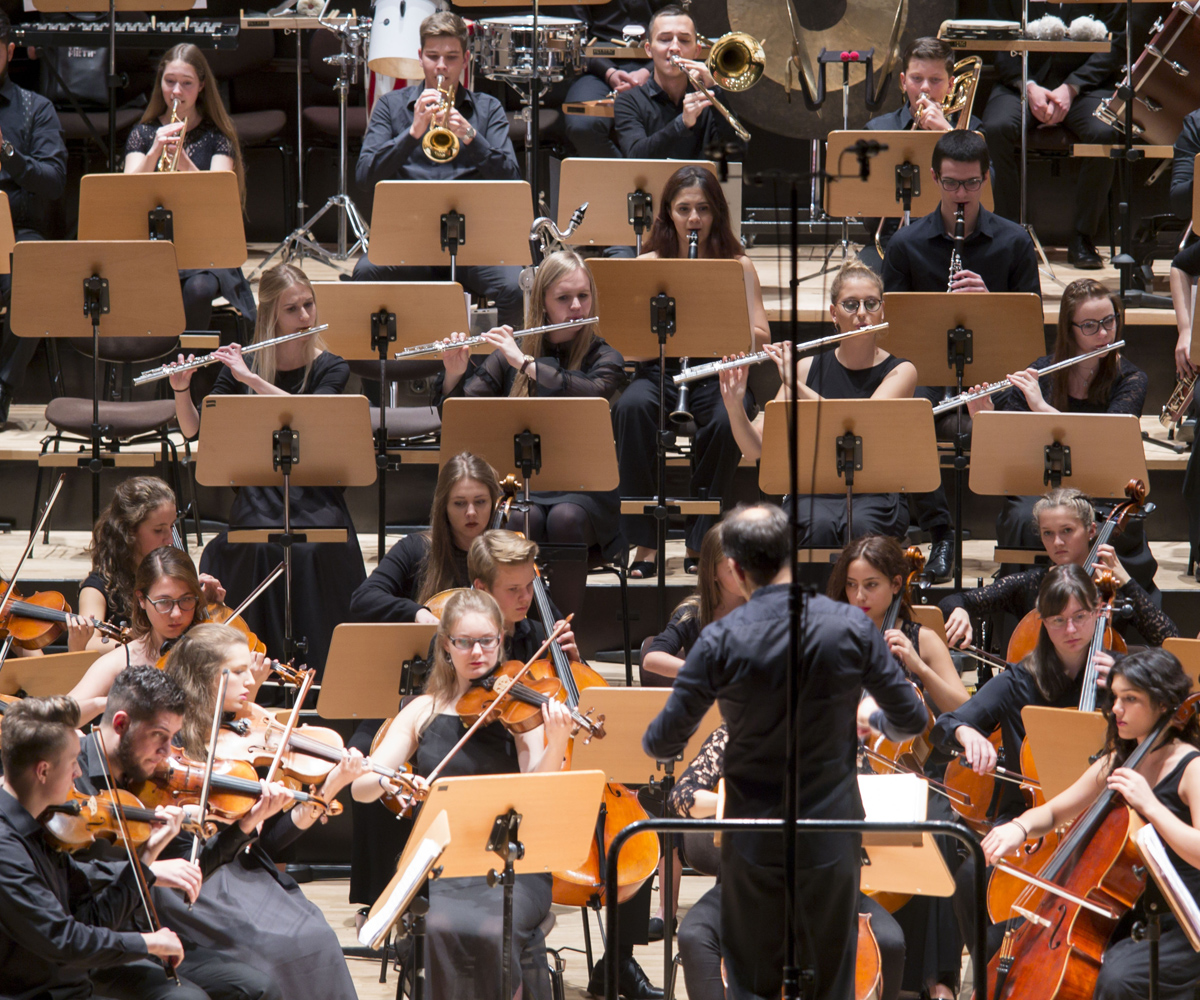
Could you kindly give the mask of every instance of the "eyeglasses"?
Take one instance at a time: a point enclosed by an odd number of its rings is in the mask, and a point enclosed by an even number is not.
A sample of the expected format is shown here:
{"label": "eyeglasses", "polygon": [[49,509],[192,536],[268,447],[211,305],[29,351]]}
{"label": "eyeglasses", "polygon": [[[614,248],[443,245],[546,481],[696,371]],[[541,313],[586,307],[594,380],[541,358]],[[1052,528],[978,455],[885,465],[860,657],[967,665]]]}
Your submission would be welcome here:
{"label": "eyeglasses", "polygon": [[1070,617],[1058,615],[1043,619],[1048,628],[1058,631],[1064,630],[1068,624],[1074,625],[1077,630],[1081,629],[1096,616],[1096,612],[1092,610],[1078,612]]}
{"label": "eyeglasses", "polygon": [[1119,321],[1117,314],[1113,313],[1101,320],[1090,319],[1079,323],[1072,322],[1072,326],[1080,330],[1087,336],[1096,336],[1102,327],[1107,332],[1111,332],[1115,330]]}
{"label": "eyeglasses", "polygon": [[943,190],[949,192],[954,192],[960,189],[964,189],[969,192],[977,192],[981,187],[983,183],[983,177],[978,177],[961,180],[950,178],[939,177],[938,182]]}
{"label": "eyeglasses", "polygon": [[883,304],[881,299],[873,297],[861,300],[852,298],[848,298],[841,301],[838,304],[842,311],[848,315],[852,315],[856,314],[861,306],[869,313],[873,313],[879,310]]}
{"label": "eyeglasses", "polygon": [[194,595],[186,595],[178,599],[172,599],[164,598],[155,600],[147,599],[158,613],[164,615],[170,614],[173,608],[177,606],[181,612],[192,612],[198,604],[198,598]]}
{"label": "eyeglasses", "polygon": [[497,635],[480,637],[449,637],[449,642],[456,648],[465,652],[471,652],[476,644],[483,650],[488,651],[498,648],[503,638]]}

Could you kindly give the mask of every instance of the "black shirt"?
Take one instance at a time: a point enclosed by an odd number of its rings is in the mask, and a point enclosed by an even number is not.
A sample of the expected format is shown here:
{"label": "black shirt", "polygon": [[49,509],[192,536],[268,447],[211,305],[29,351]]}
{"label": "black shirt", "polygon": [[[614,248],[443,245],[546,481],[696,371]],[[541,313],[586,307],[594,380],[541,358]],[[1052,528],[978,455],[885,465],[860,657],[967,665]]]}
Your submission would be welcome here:
{"label": "black shirt", "polygon": [[888,374],[904,363],[905,359],[889,355],[886,359],[878,364],[866,369],[849,369],[842,365],[836,356],[836,349],[830,348],[814,356],[804,383],[824,399],[869,399],[878,388]]}
{"label": "black shirt", "polygon": [[[689,653],[664,708],[643,736],[643,750],[656,759],[667,759],[680,753],[715,699],[730,730],[725,762],[727,817],[781,817],[785,763],[785,688],[789,657],[789,585],[777,584],[758,588],[747,603],[705,628]],[[801,741],[799,814],[803,817],[856,819],[864,816],[856,778],[856,711],[863,687],[879,702],[886,728],[898,735],[920,733],[928,720],[925,705],[892,656],[879,630],[859,610],[819,595],[808,601],[804,643],[810,671],[803,679],[798,724]],[[777,863],[781,848],[777,838],[745,835],[734,839],[740,852],[750,861]],[[843,835],[804,837],[807,864],[817,864],[831,850],[837,854]]]}
{"label": "black shirt", "polygon": [[0,87],[0,129],[4,142],[13,144],[12,156],[0,154],[0,190],[8,194],[14,229],[32,229],[46,237],[49,205],[64,196],[67,167],[67,153],[59,121],[51,102],[41,95],[18,86],[6,76]]}
{"label": "black shirt", "polygon": [[[352,621],[381,623],[388,622],[413,623],[421,606],[417,600],[430,547],[429,537],[425,532],[406,535],[390,549],[370,576],[353,593],[350,604]],[[471,583],[467,569],[467,552],[453,547],[455,575],[454,586],[469,587]]]}
{"label": "black shirt", "polygon": [[[966,269],[979,274],[990,292],[1026,292],[1041,293],[1037,260],[1032,240],[1024,228],[981,207],[976,228],[964,241],[963,264]],[[954,241],[944,228],[940,207],[897,232],[889,243],[883,265],[883,278],[886,291],[945,291]]]}
{"label": "black shirt", "polygon": [[[233,159],[235,155],[233,142],[208,119],[204,119],[187,130],[184,141],[184,148],[190,160],[200,170],[210,170],[213,156],[223,155]],[[127,139],[126,152],[139,152],[145,154],[152,148],[155,136],[160,125],[155,121],[141,123],[134,127]]]}
{"label": "black shirt", "polygon": [[[1120,357],[1117,377],[1111,388],[1107,402],[1102,405],[1093,404],[1086,399],[1069,398],[1066,413],[1081,413],[1130,414],[1141,417],[1148,388],[1148,375],[1125,358]],[[1029,405],[1024,393],[1015,387],[1010,387],[995,396],[993,402],[996,410],[1029,412]],[[1053,405],[1051,398],[1054,374],[1039,377],[1038,382],[1044,399]],[[1052,354],[1035,359],[1031,367],[1042,369],[1055,362]]]}
{"label": "black shirt", "polygon": [[76,862],[68,853],[52,850],[43,838],[40,824],[6,791],[0,787],[0,995],[9,1000],[71,1000],[93,996],[88,970],[112,967],[146,957],[148,952],[140,933],[111,930],[124,924],[140,901],[134,874],[127,864],[105,865]]}
{"label": "black shirt", "polygon": [[[611,0],[604,4],[574,5],[558,9],[561,16],[579,20],[587,24],[587,37],[595,37],[599,45],[614,44],[621,40],[624,28],[629,25],[639,25],[647,30],[651,18],[656,10],[667,5],[665,0]],[[618,67],[613,58],[593,57],[585,60],[585,71],[605,81],[608,70]],[[646,67],[652,70],[653,63],[648,59],[643,61]]]}
{"label": "black shirt", "polygon": [[[866,123],[866,129],[871,130],[900,131],[914,130],[915,122],[908,102],[906,98],[900,108],[895,111],[884,114],[871,119]],[[973,131],[983,132],[983,122],[976,115],[972,114],[968,127]],[[958,113],[951,119],[951,124],[957,119]]]}
{"label": "black shirt", "polygon": [[661,652],[678,657],[685,657],[687,653],[695,644],[701,631],[698,606],[690,605],[676,609],[664,630],[655,637],[645,652]]}
{"label": "black shirt", "polygon": [[377,102],[366,133],[356,167],[356,179],[360,186],[373,188],[376,183],[387,180],[449,180],[453,179],[520,180],[521,174],[512,145],[508,119],[500,102],[488,94],[474,93],[460,86],[455,92],[455,108],[478,132],[470,143],[462,142],[457,158],[441,164],[429,159],[421,148],[422,139],[410,135],[416,100],[425,89],[424,82],[387,93]]}
{"label": "black shirt", "polygon": [[[614,124],[619,148],[624,156],[630,158],[696,160],[705,158],[705,151],[715,142],[727,143],[736,140],[736,136],[713,107],[704,108],[692,128],[685,126],[682,114],[682,101],[675,103],[652,76],[646,83],[618,94],[614,101]],[[718,89],[711,89],[715,97],[722,99]]]}
{"label": "black shirt", "polygon": [[1181,219],[1191,219],[1192,215],[1194,169],[1196,153],[1200,153],[1200,110],[1189,112],[1183,121],[1181,131],[1174,144],[1170,189],[1170,212]]}

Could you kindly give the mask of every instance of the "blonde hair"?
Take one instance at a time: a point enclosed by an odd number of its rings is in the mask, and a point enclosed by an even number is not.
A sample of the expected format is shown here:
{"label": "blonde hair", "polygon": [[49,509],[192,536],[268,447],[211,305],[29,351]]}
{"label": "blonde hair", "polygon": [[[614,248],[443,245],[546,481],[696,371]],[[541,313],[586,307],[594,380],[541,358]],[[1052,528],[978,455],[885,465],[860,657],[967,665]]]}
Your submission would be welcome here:
{"label": "blonde hair", "polygon": [[884,291],[883,281],[881,275],[860,260],[857,256],[851,255],[842,264],[835,275],[830,287],[830,305],[836,305],[839,299],[842,287],[849,280],[865,280],[873,283],[882,298]]}
{"label": "blonde hair", "polygon": [[474,540],[468,553],[468,572],[472,581],[480,580],[489,588],[494,586],[500,567],[523,565],[534,561],[539,553],[537,544],[512,531],[504,530],[487,530]]}
{"label": "blonde hair", "polygon": [[718,522],[705,533],[701,546],[698,563],[697,591],[681,602],[677,609],[681,613],[681,620],[697,617],[702,629],[712,622],[722,599],[721,588],[717,570],[725,555],[722,543],[722,522]]}
{"label": "blonde hair", "polygon": [[[280,264],[263,272],[259,286],[259,302],[253,343],[260,343],[278,336],[277,327],[279,303],[285,291],[300,283],[315,295],[310,279],[300,268],[290,264]],[[251,358],[250,367],[253,372],[267,382],[273,384],[277,373],[275,347],[254,352]],[[323,340],[318,333],[308,341],[309,353],[298,393],[303,393],[308,386],[313,360],[327,348]]]}
{"label": "blonde hair", "polygon": [[[433,661],[423,693],[433,698],[433,709],[421,727],[422,732],[442,709],[457,699],[458,676],[447,650],[449,639],[465,616],[473,613],[482,615],[491,621],[498,635],[504,635],[503,614],[495,599],[484,591],[473,589],[458,589],[448,600],[442,614],[435,639]],[[496,652],[499,659],[500,646]]]}
{"label": "blonde hair", "polygon": [[[578,270],[583,270],[588,276],[592,304],[587,317],[597,316],[597,292],[593,276],[582,257],[574,251],[559,251],[548,255],[537,268],[528,300],[525,316],[525,326],[531,328],[549,324],[545,301],[551,287],[561,279]],[[592,324],[582,328],[573,336],[565,367],[569,370],[580,370],[586,356],[599,332],[599,324]],[[530,395],[529,378],[524,372],[518,372],[509,393],[509,397],[525,397]],[[539,334],[525,341],[525,352],[535,358],[543,357],[544,337]]]}
{"label": "blonde hair", "polygon": [[1032,508],[1032,522],[1035,532],[1040,532],[1040,516],[1050,510],[1061,508],[1066,508],[1080,521],[1086,531],[1095,523],[1095,511],[1088,497],[1076,488],[1060,488],[1052,490],[1037,500]]}
{"label": "blonde hair", "polygon": [[165,669],[186,695],[186,707],[180,737],[185,753],[192,758],[201,759],[206,755],[215,707],[219,672],[229,650],[246,645],[246,638],[234,628],[221,624],[208,623],[195,626],[182,637],[170,652]]}
{"label": "blonde hair", "polygon": [[447,461],[439,473],[431,506],[428,536],[430,543],[418,591],[418,603],[423,604],[436,594],[454,587],[454,542],[448,519],[449,496],[452,489],[463,480],[477,481],[486,487],[490,495],[493,511],[502,491],[494,469],[484,460],[468,452],[461,452]]}

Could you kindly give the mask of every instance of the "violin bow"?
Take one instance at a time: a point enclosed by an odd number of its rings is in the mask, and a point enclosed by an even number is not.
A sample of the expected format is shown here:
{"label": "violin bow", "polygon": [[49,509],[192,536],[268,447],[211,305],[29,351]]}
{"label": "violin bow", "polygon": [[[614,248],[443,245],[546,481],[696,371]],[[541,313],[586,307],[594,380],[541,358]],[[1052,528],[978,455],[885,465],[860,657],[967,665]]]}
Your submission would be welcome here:
{"label": "violin bow", "polygon": [[[230,671],[226,667],[221,674],[213,716],[212,726],[199,805],[201,823],[207,814],[213,771],[216,758],[216,748],[224,706],[224,702]],[[201,837],[194,837],[190,859],[193,864],[197,862],[202,842]]]}
{"label": "violin bow", "polygon": [[497,697],[488,711],[482,713],[427,777],[426,784],[431,785],[452,759],[495,710],[497,704],[505,698],[508,691],[520,681],[551,644],[566,630],[574,616],[573,613],[567,616],[549,635],[533,655],[511,680],[507,688]]}
{"label": "violin bow", "polygon": [[[129,862],[134,872],[139,894],[151,932],[159,930],[161,925],[146,879],[144,870],[139,856],[134,848],[125,822],[124,811],[116,795],[116,786],[113,779],[110,758],[101,732],[98,726],[91,734],[100,750],[105,773],[105,779],[114,796],[112,807],[117,823],[120,838],[125,846]],[[161,959],[165,973],[179,986],[180,982],[175,967],[168,958]]]}
{"label": "violin bow", "polygon": [[0,600],[0,615],[1,617],[13,597],[15,585],[24,563],[31,551],[37,537],[43,530],[65,481],[65,473],[60,476],[45,506],[42,514],[37,524],[31,532],[24,550],[19,558],[13,571],[8,589]]}
{"label": "violin bow", "polygon": [[226,623],[240,617],[275,580],[285,572],[286,564],[282,562],[269,573],[232,612]]}
{"label": "violin bow", "polygon": [[303,672],[303,676],[294,705],[281,735],[276,752],[266,774],[265,781],[269,783],[275,780],[283,756],[287,751],[289,742],[295,727],[302,705],[315,677],[315,670],[310,669]]}

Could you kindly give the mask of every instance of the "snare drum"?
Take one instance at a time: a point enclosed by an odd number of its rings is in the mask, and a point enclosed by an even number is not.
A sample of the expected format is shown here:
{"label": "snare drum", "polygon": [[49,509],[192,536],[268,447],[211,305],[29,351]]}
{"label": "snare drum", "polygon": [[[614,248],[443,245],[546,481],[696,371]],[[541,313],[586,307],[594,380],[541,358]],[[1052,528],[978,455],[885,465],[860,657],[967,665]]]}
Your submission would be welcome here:
{"label": "snare drum", "polygon": [[[1200,106],[1200,20],[1188,4],[1176,4],[1166,18],[1154,22],[1152,38],[1134,64],[1133,73],[1135,99],[1133,113],[1135,140],[1149,144],[1172,145],[1180,133],[1185,116]],[[1118,96],[1119,89],[1113,96],[1102,101],[1095,113],[1098,118],[1123,133],[1125,122],[1125,102]],[[1128,77],[1121,83],[1122,88],[1128,83]]]}
{"label": "snare drum", "polygon": [[479,69],[488,79],[526,81],[535,76],[547,83],[558,82],[568,76],[578,75],[581,69],[585,25],[579,20],[545,16],[537,18],[537,38],[538,64],[535,74],[533,16],[525,15],[508,18],[488,18],[476,22],[473,42]]}

